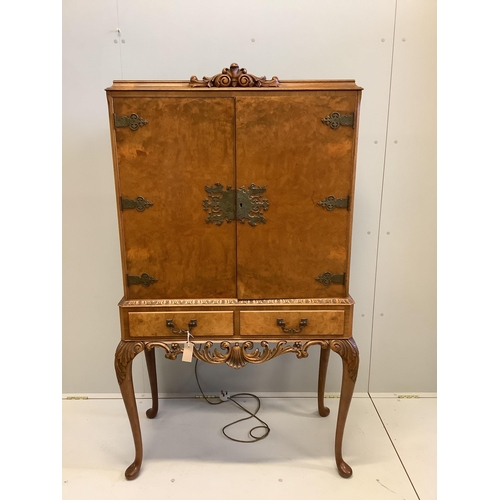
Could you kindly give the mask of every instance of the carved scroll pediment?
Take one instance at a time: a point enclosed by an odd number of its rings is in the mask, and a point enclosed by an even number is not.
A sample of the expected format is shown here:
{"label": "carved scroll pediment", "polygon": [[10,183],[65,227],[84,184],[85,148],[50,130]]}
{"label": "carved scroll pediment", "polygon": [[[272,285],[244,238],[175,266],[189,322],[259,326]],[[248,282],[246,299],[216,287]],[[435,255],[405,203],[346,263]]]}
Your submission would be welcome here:
{"label": "carved scroll pediment", "polygon": [[245,68],[240,69],[238,64],[234,63],[228,68],[224,68],[221,73],[209,78],[204,76],[202,80],[200,80],[195,76],[190,77],[190,86],[195,87],[247,87],[276,87],[280,86],[279,79],[275,76],[270,80],[266,80],[266,76],[260,77],[247,73]]}

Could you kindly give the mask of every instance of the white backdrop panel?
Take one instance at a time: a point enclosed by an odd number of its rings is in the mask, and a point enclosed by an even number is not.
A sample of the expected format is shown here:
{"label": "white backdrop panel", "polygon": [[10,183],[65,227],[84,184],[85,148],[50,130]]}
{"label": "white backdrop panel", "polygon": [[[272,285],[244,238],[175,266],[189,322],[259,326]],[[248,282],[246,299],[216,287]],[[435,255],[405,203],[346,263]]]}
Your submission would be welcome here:
{"label": "white backdrop panel", "polygon": [[370,392],[385,392],[390,387],[393,392],[436,392],[436,8],[434,0],[406,0],[398,2],[386,162],[383,190],[379,253],[377,273],[370,387]]}

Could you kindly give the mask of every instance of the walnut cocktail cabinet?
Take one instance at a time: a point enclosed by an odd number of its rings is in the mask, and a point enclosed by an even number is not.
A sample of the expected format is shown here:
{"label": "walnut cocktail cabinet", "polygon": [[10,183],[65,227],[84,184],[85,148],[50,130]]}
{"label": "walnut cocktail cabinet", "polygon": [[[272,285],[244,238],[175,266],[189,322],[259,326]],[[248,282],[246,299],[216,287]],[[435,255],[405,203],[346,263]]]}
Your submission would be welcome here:
{"label": "walnut cocktail cabinet", "polygon": [[122,337],[115,354],[116,373],[132,429],[136,457],[125,473],[128,480],[137,477],[143,458],[142,441],[132,379],[132,359],[144,350],[151,384],[153,404],[146,416],[153,418],[159,409],[154,350],[161,347],[169,360],[183,354],[189,331],[194,341],[193,357],[209,363],[226,363],[237,370],[249,363],[260,363],[289,352],[302,359],[314,345],[320,348],[318,406],[321,417],[330,412],[324,405],[325,380],[330,349],[338,353],[343,361],[342,385],[335,438],[335,457],[340,475],[347,478],[353,473],[342,457],[342,438],[359,365],[358,350],[352,337],[353,301],[349,294],[349,272],[358,116],[361,90],[353,81],[283,81],[254,76],[235,64],[212,77],[192,78],[188,81],[116,81],[107,89],[120,233],[124,296],[119,305]]}

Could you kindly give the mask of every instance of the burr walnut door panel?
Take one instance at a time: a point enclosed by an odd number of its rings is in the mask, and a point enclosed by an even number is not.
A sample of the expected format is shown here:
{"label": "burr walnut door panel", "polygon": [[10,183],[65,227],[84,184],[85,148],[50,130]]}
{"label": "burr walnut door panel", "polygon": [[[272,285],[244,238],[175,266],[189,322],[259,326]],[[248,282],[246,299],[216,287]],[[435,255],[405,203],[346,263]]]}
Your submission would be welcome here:
{"label": "burr walnut door panel", "polygon": [[[354,126],[341,125],[334,129],[322,121],[333,112],[339,112],[350,120],[357,109],[357,93],[339,92],[329,94],[299,93],[285,96],[255,97],[237,97],[236,102],[236,183],[238,188],[244,187],[253,197],[254,225],[249,224],[250,218],[237,225],[238,240],[237,249],[238,297],[243,299],[264,298],[340,297],[347,296],[347,290],[351,208],[333,206],[335,203],[347,205],[347,201],[336,201],[329,197],[344,200],[353,196]],[[255,185],[253,190],[248,189],[251,184]]]}
{"label": "burr walnut door panel", "polygon": [[207,216],[203,203],[207,196],[206,186],[217,184],[234,186],[234,98],[177,98],[115,97],[112,102],[115,116],[128,116],[135,114],[148,122],[134,130],[127,126],[115,128],[118,194],[129,200],[121,211],[122,246],[127,298],[209,298],[232,297],[236,294],[236,225],[224,223],[218,227],[206,222]]}

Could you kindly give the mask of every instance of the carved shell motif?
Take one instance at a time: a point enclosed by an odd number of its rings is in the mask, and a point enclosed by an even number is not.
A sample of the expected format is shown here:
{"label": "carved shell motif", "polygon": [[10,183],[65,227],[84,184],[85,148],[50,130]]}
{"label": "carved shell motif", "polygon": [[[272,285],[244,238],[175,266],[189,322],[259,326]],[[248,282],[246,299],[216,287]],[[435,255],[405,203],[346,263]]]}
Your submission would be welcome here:
{"label": "carved shell motif", "polygon": [[280,86],[279,79],[275,76],[270,80],[266,80],[266,76],[260,77],[247,73],[245,68],[240,69],[238,64],[234,63],[228,68],[224,68],[221,73],[209,78],[204,76],[202,80],[200,80],[195,76],[190,77],[190,86],[195,87],[223,87],[276,87]]}

